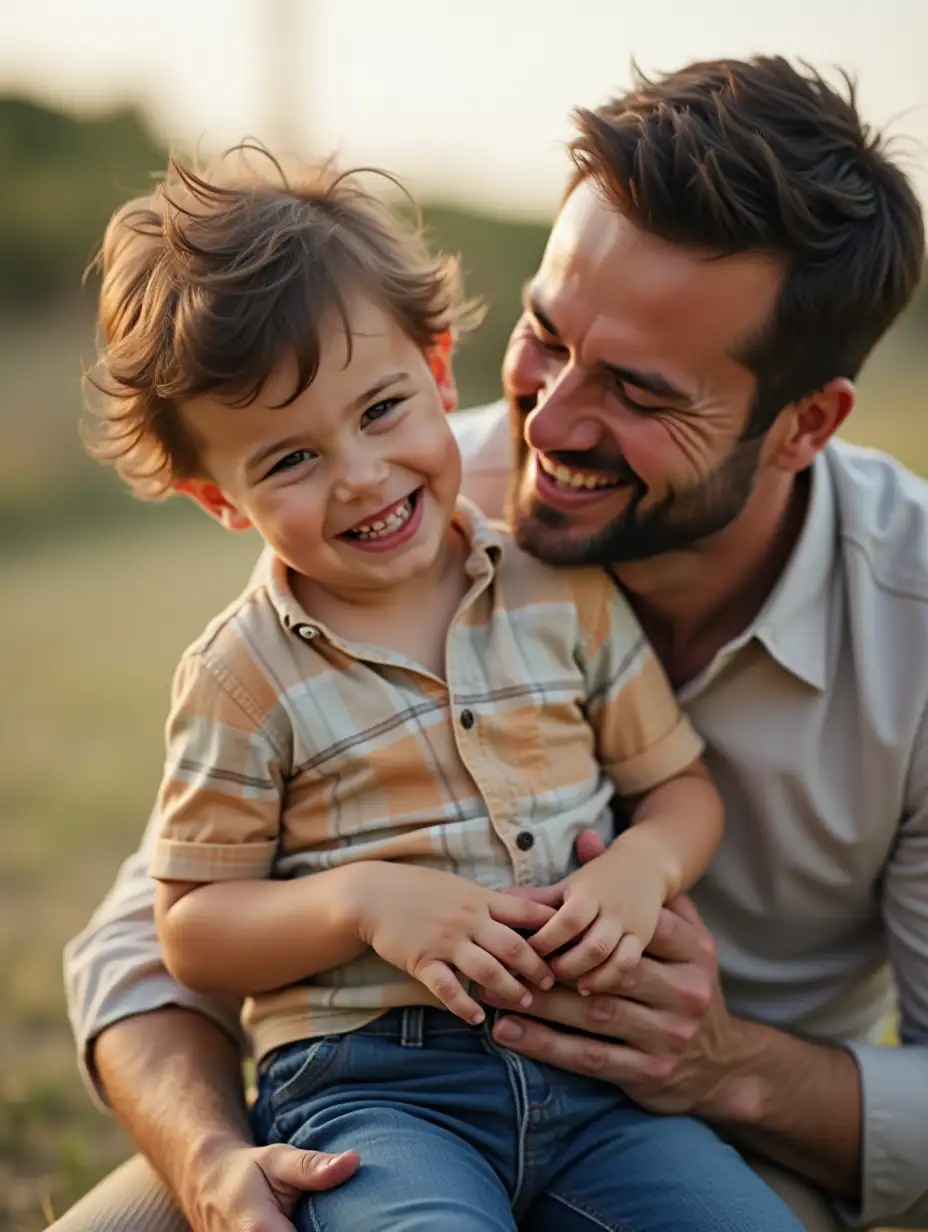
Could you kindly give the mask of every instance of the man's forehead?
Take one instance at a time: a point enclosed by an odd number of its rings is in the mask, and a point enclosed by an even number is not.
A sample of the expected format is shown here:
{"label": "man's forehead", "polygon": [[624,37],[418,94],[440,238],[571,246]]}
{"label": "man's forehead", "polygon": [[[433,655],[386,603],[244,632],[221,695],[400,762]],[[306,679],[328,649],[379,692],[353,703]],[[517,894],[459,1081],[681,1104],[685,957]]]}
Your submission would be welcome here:
{"label": "man's forehead", "polygon": [[642,231],[616,210],[593,181],[585,180],[569,195],[554,223],[541,266],[532,284],[532,291],[565,337],[574,330],[586,334],[595,323],[596,333],[630,341],[672,341],[675,348],[727,349],[762,327],[774,311],[784,266],[775,256],[754,252],[719,258],[706,251],[670,243]]}

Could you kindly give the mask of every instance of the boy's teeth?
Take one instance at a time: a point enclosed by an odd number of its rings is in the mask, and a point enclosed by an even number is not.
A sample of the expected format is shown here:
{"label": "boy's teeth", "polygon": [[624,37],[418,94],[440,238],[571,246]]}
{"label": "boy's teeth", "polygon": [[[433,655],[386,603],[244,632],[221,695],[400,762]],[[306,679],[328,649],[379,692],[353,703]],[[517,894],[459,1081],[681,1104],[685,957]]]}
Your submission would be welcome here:
{"label": "boy's teeth", "polygon": [[351,534],[361,539],[368,539],[384,537],[398,530],[409,518],[412,512],[412,502],[408,497],[395,506],[387,517],[368,524],[360,524],[352,529]]}

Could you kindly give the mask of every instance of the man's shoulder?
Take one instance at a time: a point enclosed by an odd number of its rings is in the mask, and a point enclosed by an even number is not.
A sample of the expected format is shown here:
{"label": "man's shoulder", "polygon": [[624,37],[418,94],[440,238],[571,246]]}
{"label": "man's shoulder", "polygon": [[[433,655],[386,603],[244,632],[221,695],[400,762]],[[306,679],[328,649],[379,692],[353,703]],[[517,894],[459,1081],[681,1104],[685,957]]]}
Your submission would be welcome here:
{"label": "man's shoulder", "polygon": [[887,595],[928,605],[928,483],[897,460],[881,452],[840,441],[828,446],[827,455],[834,491],[842,551],[847,567],[861,566],[869,581]]}
{"label": "man's shoulder", "polygon": [[508,411],[505,402],[501,401],[484,406],[456,412],[449,419],[461,453],[463,470],[462,493],[492,518],[498,518],[503,515],[512,464],[512,442]]}

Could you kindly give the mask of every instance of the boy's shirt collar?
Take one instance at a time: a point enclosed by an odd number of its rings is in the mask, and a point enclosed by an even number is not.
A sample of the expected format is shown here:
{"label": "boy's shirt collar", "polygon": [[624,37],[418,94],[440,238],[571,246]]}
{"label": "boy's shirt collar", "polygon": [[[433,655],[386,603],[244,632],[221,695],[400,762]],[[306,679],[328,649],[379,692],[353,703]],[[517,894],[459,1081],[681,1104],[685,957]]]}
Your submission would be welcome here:
{"label": "boy's shirt collar", "polygon": [[[296,599],[290,583],[290,569],[279,559],[267,550],[257,568],[253,581],[256,586],[265,588],[283,628],[308,643],[321,636],[330,641],[340,641],[321,622],[313,618]],[[453,517],[453,523],[461,532],[469,549],[465,565],[467,575],[474,581],[485,581],[488,585],[495,576],[508,540],[505,530],[485,517],[475,504],[460,496]]]}

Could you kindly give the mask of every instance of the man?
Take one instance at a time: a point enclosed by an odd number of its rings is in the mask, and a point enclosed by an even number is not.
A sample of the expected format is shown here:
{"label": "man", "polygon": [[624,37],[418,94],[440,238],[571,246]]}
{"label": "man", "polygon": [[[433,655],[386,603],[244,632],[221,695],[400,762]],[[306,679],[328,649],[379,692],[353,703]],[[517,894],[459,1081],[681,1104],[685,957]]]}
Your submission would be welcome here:
{"label": "man", "polygon": [[[913,190],[859,119],[852,99],[778,58],[693,65],[578,118],[573,179],[507,354],[504,377],[514,432],[498,406],[460,419],[471,496],[496,513],[511,469],[510,513],[522,545],[557,564],[603,564],[625,590],[698,729],[727,804],[727,837],[695,897],[666,912],[649,958],[609,996],[582,998],[565,987],[534,998],[532,1021],[505,1012],[495,1026],[497,1040],[533,1058],[602,1077],[657,1113],[692,1111],[730,1138],[790,1202],[807,1228],[928,1224],[928,664],[928,489],[892,461],[835,444],[832,437],[853,407],[853,381],[870,350],[913,295],[921,276],[925,233]],[[242,1110],[234,1007],[197,999],[169,981],[157,956],[145,848],[128,862],[109,898],[67,956],[74,1028],[96,1083],[170,1187],[194,1228],[288,1228],[274,1196],[281,1163],[250,1150]],[[60,1228],[170,1229],[186,1226],[140,1160],[61,1221]],[[896,977],[902,1048],[877,1046]],[[596,858],[594,836],[584,837],[582,858]]]}

